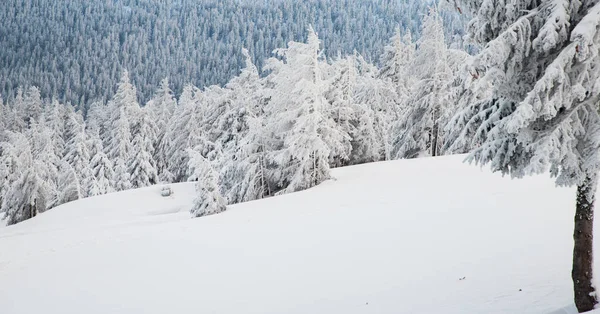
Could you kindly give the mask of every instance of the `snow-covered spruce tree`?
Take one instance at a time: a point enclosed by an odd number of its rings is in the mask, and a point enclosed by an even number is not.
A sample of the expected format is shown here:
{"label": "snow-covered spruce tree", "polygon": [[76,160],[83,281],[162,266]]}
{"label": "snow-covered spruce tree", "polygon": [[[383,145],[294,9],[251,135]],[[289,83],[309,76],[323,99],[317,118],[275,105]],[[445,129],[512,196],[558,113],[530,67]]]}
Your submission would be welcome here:
{"label": "snow-covered spruce tree", "polygon": [[224,89],[218,86],[211,86],[202,91],[192,86],[193,93],[188,105],[184,105],[176,119],[172,131],[174,140],[170,142],[171,148],[170,161],[173,165],[172,172],[177,179],[177,182],[183,181],[191,176],[188,166],[189,156],[186,152],[187,148],[191,148],[202,154],[206,158],[216,167],[222,164],[223,158],[221,143],[223,139],[223,134],[222,129],[218,127],[219,117],[222,117],[227,107],[227,94]]}
{"label": "snow-covered spruce tree", "polygon": [[0,143],[0,212],[4,213],[9,209],[2,206],[2,202],[5,198],[6,194],[10,189],[11,185],[19,178],[22,168],[21,153],[25,148],[21,146],[24,145],[26,141],[20,142],[15,137],[22,134],[18,133],[12,133],[11,131],[7,131],[1,133],[2,139]]}
{"label": "snow-covered spruce tree", "polygon": [[[374,113],[371,107],[366,104],[360,104],[355,100],[357,96],[361,96],[359,91],[365,86],[360,83],[362,80],[362,76],[357,66],[358,63],[356,54],[335,60],[329,69],[333,77],[326,96],[331,106],[331,115],[340,131],[344,134],[348,134],[350,141],[350,149],[345,146],[341,146],[342,151],[350,151],[348,158],[343,164],[333,162],[332,166],[339,166],[345,164],[357,164],[376,161],[380,159],[381,147],[374,126]],[[339,153],[334,155],[341,156]]]}
{"label": "snow-covered spruce tree", "polygon": [[[478,147],[485,141],[486,131],[485,125],[482,129],[480,123],[469,123],[472,117],[478,113],[481,106],[486,106],[489,102],[492,96],[492,86],[490,77],[478,77],[470,72],[467,65],[457,70],[453,83],[450,89],[450,99],[449,103],[454,103],[454,107],[447,117],[447,123],[444,131],[446,135],[444,139],[444,144],[443,148],[446,152],[462,154],[467,153]],[[462,60],[463,65],[472,63],[473,56],[469,56],[465,58],[456,56],[458,60]]]}
{"label": "snow-covered spruce tree", "polygon": [[201,133],[200,128],[202,120],[198,113],[200,109],[200,105],[198,99],[202,91],[191,85],[187,84],[179,98],[179,102],[173,117],[169,124],[165,135],[166,140],[161,143],[161,149],[169,157],[166,161],[166,169],[162,171],[161,181],[172,182],[184,182],[188,177],[188,164],[189,158],[186,150],[192,147],[190,140],[192,133]]}
{"label": "snow-covered spruce tree", "polygon": [[153,144],[156,136],[155,132],[154,123],[151,119],[147,108],[143,108],[140,113],[139,124],[136,128],[138,131],[133,139],[132,146],[133,150],[129,166],[129,172],[131,176],[130,181],[133,187],[133,188],[146,187],[158,183],[158,176],[156,168],[156,164],[153,156],[154,148]]}
{"label": "snow-covered spruce tree", "polygon": [[153,144],[154,149],[153,156],[156,162],[156,166],[159,177],[163,182],[171,182],[172,178],[167,169],[167,159],[170,157],[165,149],[166,134],[174,113],[177,106],[177,103],[172,91],[169,86],[169,81],[167,77],[160,82],[160,85],[156,92],[154,97],[144,106],[149,110],[150,119],[154,122],[156,129],[156,135]]}
{"label": "snow-covered spruce tree", "polygon": [[[373,115],[368,118],[360,118],[370,120],[376,136],[373,146],[365,145],[374,149],[379,149],[377,160],[390,160],[392,156],[392,142],[395,137],[392,131],[393,123],[399,119],[403,110],[397,106],[397,94],[393,85],[390,80],[383,80],[379,78],[378,69],[373,65],[367,62],[360,56],[356,56],[356,65],[359,74],[355,94],[355,102],[361,105],[362,111]],[[364,128],[365,134],[369,134],[370,130]],[[369,156],[372,152],[366,152]]]}
{"label": "snow-covered spruce tree", "polygon": [[127,117],[131,131],[132,135],[135,135],[137,131],[135,127],[139,125],[139,120],[141,108],[137,100],[137,91],[135,86],[131,84],[128,71],[124,70],[119,83],[115,94],[112,99],[113,104],[117,108],[123,108]]}
{"label": "snow-covered spruce tree", "polygon": [[7,118],[9,114],[8,115],[9,109],[7,106],[4,102],[4,100],[2,97],[2,95],[0,95],[0,129],[5,130],[7,129],[8,120]]}
{"label": "snow-covered spruce tree", "polygon": [[102,143],[97,130],[96,133],[92,133],[88,142],[89,144],[91,155],[90,166],[93,176],[93,180],[88,181],[91,185],[86,188],[89,196],[95,196],[113,192],[113,185],[112,181],[114,177],[113,166],[112,162],[104,152]]}
{"label": "snow-covered spruce tree", "polygon": [[341,146],[346,137],[335,128],[335,123],[327,114],[327,101],[324,96],[326,86],[323,80],[319,65],[320,42],[314,30],[310,27],[307,43],[289,42],[288,48],[275,50],[280,59],[272,58],[268,60],[266,68],[272,72],[267,78],[272,89],[267,110],[269,122],[268,131],[270,137],[277,141],[274,148],[273,161],[277,166],[276,172],[273,176],[277,188],[281,194],[303,190],[317,185],[329,178],[329,157],[333,146]]}
{"label": "snow-covered spruce tree", "polygon": [[268,165],[268,155],[264,128],[264,122],[261,117],[251,116],[247,116],[248,131],[239,143],[239,147],[235,154],[235,159],[238,163],[234,167],[238,170],[241,176],[232,188],[227,191],[227,197],[229,201],[243,202],[261,199],[272,195],[272,189],[270,185]]}
{"label": "snow-covered spruce tree", "polygon": [[81,190],[80,179],[77,174],[74,168],[65,160],[60,163],[58,179],[57,184],[57,194],[54,203],[56,206],[80,199],[80,198],[85,197]]}
{"label": "snow-covered spruce tree", "polygon": [[432,8],[428,15],[424,17],[422,35],[418,42],[419,47],[416,53],[414,65],[412,70],[417,80],[408,102],[410,106],[404,116],[395,127],[398,136],[394,143],[395,158],[415,158],[423,155],[434,156],[440,155],[443,142],[443,131],[442,118],[445,114],[448,106],[449,88],[452,78],[452,74],[447,61],[448,50],[445,44],[442,21],[436,9]]}
{"label": "snow-covered spruce tree", "polygon": [[198,152],[192,149],[188,149],[187,151],[189,155],[189,166],[193,171],[193,176],[198,179],[196,185],[197,196],[190,211],[193,217],[198,217],[220,213],[226,210],[226,204],[224,198],[220,195],[217,179],[218,174],[212,166],[210,161],[208,160]]}
{"label": "snow-covered spruce tree", "polygon": [[355,112],[354,90],[355,88],[357,75],[353,57],[341,58],[334,62],[331,67],[333,74],[329,82],[325,96],[328,102],[326,111],[335,123],[336,132],[343,135],[338,146],[330,146],[331,150],[329,163],[333,167],[339,167],[348,165],[352,156],[352,137],[356,130],[354,121],[356,117]]}
{"label": "snow-covered spruce tree", "polygon": [[130,179],[130,175],[128,165],[133,149],[131,143],[131,135],[130,126],[124,106],[113,112],[111,131],[111,135],[108,142],[106,149],[107,154],[114,165],[113,188],[117,191],[121,191],[130,189],[132,185]]}
{"label": "snow-covered spruce tree", "polygon": [[91,135],[96,133],[102,136],[106,136],[105,130],[106,122],[109,113],[106,106],[101,102],[93,102],[89,107],[86,114],[86,129]]}
{"label": "snow-covered spruce tree", "polygon": [[514,0],[508,6],[492,5],[488,0],[453,0],[455,6],[475,16],[469,25],[470,37],[486,46],[472,62],[472,75],[485,81],[492,80],[493,94],[487,102],[477,102],[465,109],[471,116],[464,125],[471,132],[461,133],[480,145],[470,154],[470,159],[480,164],[491,164],[491,169],[516,177],[548,171],[557,178],[557,184],[565,186],[577,185],[572,278],[574,283],[575,304],[580,312],[591,311],[598,302],[593,284],[593,212],[600,165],[600,117],[598,113],[600,92],[600,2],[593,0],[570,1],[566,0],[548,1]]}
{"label": "snow-covered spruce tree", "polygon": [[[224,112],[218,117],[216,125],[218,133],[215,142],[222,150],[222,160],[219,166],[219,185],[222,194],[226,197],[228,204],[232,204],[264,197],[265,192],[256,186],[252,178],[260,171],[255,168],[257,162],[262,162],[252,157],[261,149],[256,147],[262,145],[262,134],[256,134],[263,130],[260,126],[262,118],[260,115],[264,101],[261,95],[262,87],[257,68],[252,62],[248,51],[244,49],[243,54],[246,58],[246,65],[238,76],[234,78],[225,86],[226,96],[224,103]],[[263,187],[267,180],[262,180]]]}
{"label": "snow-covered spruce tree", "polygon": [[377,140],[379,139],[374,125],[375,115],[374,111],[369,106],[362,104],[357,104],[354,109],[356,118],[354,127],[355,129],[352,139],[352,152],[350,162],[352,164],[359,164],[377,161],[381,159],[381,143]]}
{"label": "snow-covered spruce tree", "polygon": [[380,58],[381,68],[379,74],[379,78],[390,80],[395,89],[397,96],[396,102],[398,106],[404,106],[407,99],[410,95],[414,82],[414,78],[410,70],[414,61],[415,51],[416,47],[412,40],[412,36],[409,29],[403,37],[399,27],[395,30],[395,35],[390,39],[390,43],[384,47],[384,51]]}
{"label": "snow-covered spruce tree", "polygon": [[42,114],[42,102],[40,90],[34,86],[30,86],[27,90],[23,98],[22,111],[20,111],[21,114],[26,126],[30,126],[32,121],[40,122]]}
{"label": "snow-covered spruce tree", "polygon": [[[90,181],[94,179],[89,165],[90,157],[88,149],[87,136],[85,130],[85,126],[79,113],[75,112],[71,106],[67,110],[67,120],[65,124],[66,132],[68,137],[63,156],[63,161],[67,163],[70,167],[68,168],[61,164],[61,171],[74,171],[75,177],[61,173],[63,179],[68,179],[75,178],[78,180],[77,185],[77,197],[85,197],[89,195],[86,187],[92,186]],[[75,194],[70,194],[67,198],[72,201]]]}
{"label": "snow-covered spruce tree", "polygon": [[45,125],[49,128],[51,132],[52,144],[51,144],[54,149],[55,153],[58,158],[62,158],[65,150],[66,141],[65,140],[65,125],[66,109],[64,105],[59,103],[57,100],[53,100],[49,106],[46,106],[46,111],[45,116],[46,120]]}
{"label": "snow-covered spruce tree", "polygon": [[2,162],[10,167],[9,179],[5,181],[6,187],[2,199],[2,207],[6,215],[9,226],[31,218],[46,210],[50,201],[54,194],[54,190],[51,186],[52,182],[48,177],[55,174],[52,170],[48,168],[48,163],[34,156],[31,142],[25,135],[8,131],[6,135],[7,141],[1,143],[2,151]]}
{"label": "snow-covered spruce tree", "polygon": [[39,207],[37,212],[41,212],[59,205],[54,203],[56,193],[57,189],[58,169],[61,161],[59,156],[57,156],[51,140],[52,131],[43,122],[39,123],[32,119],[30,122],[30,126],[26,131],[25,135],[27,136],[31,149],[31,153],[40,170],[39,174],[45,182],[46,190],[49,196],[46,198],[45,207]]}

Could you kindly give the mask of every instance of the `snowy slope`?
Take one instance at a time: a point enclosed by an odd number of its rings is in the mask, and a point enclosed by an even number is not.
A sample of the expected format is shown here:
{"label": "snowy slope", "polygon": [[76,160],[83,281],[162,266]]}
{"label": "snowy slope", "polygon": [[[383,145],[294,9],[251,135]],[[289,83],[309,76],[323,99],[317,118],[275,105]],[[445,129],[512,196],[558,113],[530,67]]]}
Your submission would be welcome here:
{"label": "snowy slope", "polygon": [[175,185],[173,198],[161,198],[157,187],[112,194],[67,204],[21,224],[0,229],[0,314],[25,313],[97,314],[114,313],[296,313],[300,314],[407,313],[453,314],[458,313],[511,313],[554,314],[573,313],[570,273],[574,189],[556,188],[550,178],[543,176],[514,181],[461,163],[463,156],[378,163],[338,169],[333,172],[335,179],[309,191],[232,206],[223,214],[191,220],[186,212],[194,195],[192,183]]}

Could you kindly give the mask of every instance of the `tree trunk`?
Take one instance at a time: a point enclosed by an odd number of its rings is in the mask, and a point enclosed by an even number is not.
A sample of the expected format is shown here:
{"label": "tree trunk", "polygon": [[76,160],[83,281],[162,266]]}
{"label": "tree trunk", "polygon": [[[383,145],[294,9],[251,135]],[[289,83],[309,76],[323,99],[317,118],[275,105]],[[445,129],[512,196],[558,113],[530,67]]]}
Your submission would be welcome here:
{"label": "tree trunk", "polygon": [[439,155],[438,150],[437,143],[438,141],[439,127],[437,123],[435,123],[432,130],[431,156],[434,157]]}
{"label": "tree trunk", "polygon": [[440,154],[438,145],[439,139],[440,126],[439,125],[440,113],[440,109],[437,105],[433,112],[433,126],[432,126],[430,139],[431,141],[430,146],[431,144],[431,156],[434,157],[439,155]]}
{"label": "tree trunk", "polygon": [[577,197],[574,233],[574,243],[573,260],[572,277],[574,285],[574,299],[576,307],[580,313],[593,310],[596,304],[598,303],[592,281],[593,275],[593,213],[597,180],[596,178],[587,177],[583,183],[577,187]]}

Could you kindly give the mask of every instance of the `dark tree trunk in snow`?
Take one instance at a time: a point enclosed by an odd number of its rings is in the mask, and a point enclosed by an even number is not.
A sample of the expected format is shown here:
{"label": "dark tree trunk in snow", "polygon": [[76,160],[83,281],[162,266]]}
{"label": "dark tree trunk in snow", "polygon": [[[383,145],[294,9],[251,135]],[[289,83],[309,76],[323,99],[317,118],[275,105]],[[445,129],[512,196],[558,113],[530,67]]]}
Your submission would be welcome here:
{"label": "dark tree trunk in snow", "polygon": [[436,107],[433,112],[433,124],[430,135],[431,155],[433,157],[440,155],[438,144],[439,140],[440,127],[439,124],[440,114],[441,110],[439,106],[436,106]]}
{"label": "dark tree trunk in snow", "polygon": [[439,152],[438,151],[438,144],[437,146],[439,134],[439,127],[437,123],[435,123],[432,130],[431,155],[433,157],[438,156]]}
{"label": "dark tree trunk in snow", "polygon": [[592,285],[593,271],[593,222],[594,214],[593,212],[597,179],[587,177],[583,184],[577,187],[577,197],[574,233],[574,243],[573,260],[572,277],[574,285],[574,299],[576,307],[580,313],[593,310],[597,303],[597,299],[595,295],[595,289]]}

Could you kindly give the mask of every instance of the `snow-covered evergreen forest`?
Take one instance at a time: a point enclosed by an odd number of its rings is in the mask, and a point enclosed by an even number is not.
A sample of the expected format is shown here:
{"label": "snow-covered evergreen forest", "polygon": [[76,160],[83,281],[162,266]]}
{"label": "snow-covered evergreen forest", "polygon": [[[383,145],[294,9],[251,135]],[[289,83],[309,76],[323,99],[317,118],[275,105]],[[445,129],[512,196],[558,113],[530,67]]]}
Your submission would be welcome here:
{"label": "snow-covered evergreen forest", "polygon": [[[444,33],[443,20],[436,10],[432,9],[423,19],[420,39],[415,40],[410,31],[402,31],[399,26],[380,53],[380,68],[357,53],[328,58],[324,53],[328,48],[311,25],[306,30],[306,42],[290,42],[275,51],[260,70],[247,49],[240,50],[245,59],[242,72],[222,86],[214,85],[202,88],[187,83],[179,95],[173,92],[170,78],[163,78],[149,101],[142,105],[128,71],[123,71],[115,92],[107,102],[95,101],[85,110],[56,100],[46,101],[38,87],[19,88],[10,101],[0,101],[0,128],[7,130],[2,135],[0,172],[2,209],[12,225],[58,205],[85,197],[167,182],[199,181],[202,198],[193,211],[197,217],[232,204],[307,189],[328,179],[330,168],[399,158],[444,154],[445,126],[455,111],[456,98],[472,77],[460,70],[470,55],[462,51],[448,48]],[[487,90],[480,90],[481,98]]]}
{"label": "snow-covered evergreen forest", "polygon": [[[171,87],[178,96],[186,83],[191,83],[200,88],[215,84],[224,84],[238,74],[246,61],[240,50],[247,47],[254,63],[261,67],[274,49],[284,47],[289,40],[305,41],[307,26],[312,25],[319,34],[326,48],[323,53],[329,58],[356,52],[372,63],[378,64],[381,51],[398,26],[404,31],[409,29],[418,39],[421,18],[427,11],[430,1],[408,0],[314,0],[308,1],[286,0],[120,0],[94,1],[81,0],[59,1],[34,0],[3,0],[0,6],[0,93],[6,100],[14,97],[18,87],[37,86],[44,98],[55,97],[61,102],[83,107],[97,100],[108,101],[115,93],[117,84],[124,68],[128,69],[132,83],[136,85],[138,97],[143,104],[149,100],[162,79],[168,75]],[[460,43],[465,18],[452,10],[442,10],[448,42]]]}
{"label": "snow-covered evergreen forest", "polygon": [[[209,1],[105,1],[101,4],[71,1],[60,4],[32,0],[15,2],[0,11],[0,61],[0,77],[4,100],[0,99],[0,215],[13,225],[69,201],[161,183],[196,182],[197,197],[190,211],[194,218],[223,212],[230,205],[308,189],[332,178],[332,168],[387,160],[469,153],[467,160],[514,178],[535,174],[551,174],[559,186],[576,186],[572,274],[575,306],[579,312],[591,311],[598,303],[593,273],[593,221],[600,163],[600,0],[509,1],[471,0],[444,0],[454,14],[446,14],[431,1],[353,0],[324,1],[249,0]],[[69,20],[72,28],[50,27],[55,20]],[[471,19],[462,38],[462,19]],[[477,49],[467,50],[465,43],[476,45]],[[19,36],[10,35],[14,25]]]}

